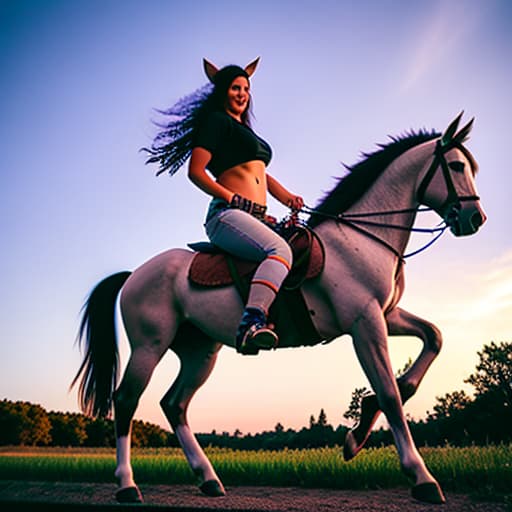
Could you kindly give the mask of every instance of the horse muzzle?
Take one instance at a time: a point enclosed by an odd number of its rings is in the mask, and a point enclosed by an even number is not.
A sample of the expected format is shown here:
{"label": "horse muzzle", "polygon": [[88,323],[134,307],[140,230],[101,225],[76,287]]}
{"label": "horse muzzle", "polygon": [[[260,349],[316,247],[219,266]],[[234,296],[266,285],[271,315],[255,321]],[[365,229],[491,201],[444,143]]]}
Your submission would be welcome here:
{"label": "horse muzzle", "polygon": [[445,221],[454,235],[458,237],[471,235],[477,232],[482,225],[486,222],[487,218],[484,211],[480,206],[478,201],[473,201],[470,203],[466,203],[461,206],[460,204],[453,204],[449,206],[444,216]]}

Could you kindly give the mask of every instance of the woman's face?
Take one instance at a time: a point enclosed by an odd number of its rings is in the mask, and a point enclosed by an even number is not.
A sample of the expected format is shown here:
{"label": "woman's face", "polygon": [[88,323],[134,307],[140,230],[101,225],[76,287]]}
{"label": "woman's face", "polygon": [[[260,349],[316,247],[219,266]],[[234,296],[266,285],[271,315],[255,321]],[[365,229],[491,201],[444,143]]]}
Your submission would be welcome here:
{"label": "woman's face", "polygon": [[226,111],[234,117],[240,119],[242,115],[248,107],[250,96],[250,87],[247,78],[240,76],[235,78],[229,87],[227,92],[225,105]]}

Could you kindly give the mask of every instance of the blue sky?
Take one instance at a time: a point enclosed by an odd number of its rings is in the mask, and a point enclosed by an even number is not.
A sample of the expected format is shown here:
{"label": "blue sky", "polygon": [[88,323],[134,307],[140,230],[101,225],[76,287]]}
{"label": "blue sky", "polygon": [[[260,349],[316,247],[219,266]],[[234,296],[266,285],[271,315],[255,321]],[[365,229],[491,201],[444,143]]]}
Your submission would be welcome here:
{"label": "blue sky", "polygon": [[[81,305],[94,284],[111,272],[135,268],[156,253],[204,238],[202,225],[208,198],[187,181],[186,173],[156,178],[137,149],[152,142],[154,109],[167,107],[205,83],[201,62],[203,56],[220,66],[232,63],[243,65],[261,55],[261,63],[252,81],[256,131],[271,143],[275,154],[269,171],[313,206],[343,171],[341,163],[352,164],[389,136],[420,128],[443,130],[460,110],[477,119],[468,146],[481,166],[477,184],[489,221],[478,235],[458,240],[447,234],[433,248],[407,263],[407,287],[402,306],[436,323],[444,333],[444,349],[406,412],[421,418],[441,394],[465,387],[462,380],[474,370],[477,350],[490,341],[511,340],[512,294],[512,246],[509,221],[510,167],[508,155],[511,113],[512,4],[505,0],[368,1],[262,1],[255,3],[185,1],[0,1],[0,167],[0,265],[2,269],[0,398],[32,401],[54,410],[77,410],[76,395],[66,390],[81,360],[74,343]],[[224,349],[213,375],[192,403],[190,417],[195,431],[272,429],[278,421],[287,427],[299,428],[323,407],[331,424],[339,424],[354,388],[367,384],[347,336],[325,347],[280,351],[250,359]],[[136,417],[166,425],[157,403],[176,377],[178,363],[171,353],[162,362],[140,404]],[[420,350],[417,342],[407,339],[389,343],[397,370]],[[285,213],[278,204],[269,203],[275,215]],[[126,341],[121,334],[120,346],[126,358]],[[422,243],[414,236],[411,247]],[[439,221],[427,216],[427,225]]]}

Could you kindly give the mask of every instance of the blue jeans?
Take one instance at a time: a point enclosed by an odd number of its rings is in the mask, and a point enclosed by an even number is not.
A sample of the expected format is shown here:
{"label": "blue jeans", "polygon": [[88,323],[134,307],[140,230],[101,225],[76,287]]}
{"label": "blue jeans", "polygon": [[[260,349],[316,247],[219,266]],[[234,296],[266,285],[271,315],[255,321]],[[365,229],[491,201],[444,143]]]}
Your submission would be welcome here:
{"label": "blue jeans", "polygon": [[214,199],[211,205],[205,226],[207,234],[211,242],[232,255],[245,259],[260,262],[253,279],[247,305],[249,307],[257,307],[267,314],[271,304],[282,283],[286,277],[291,267],[293,258],[291,248],[285,240],[262,222],[245,211],[227,208]]}

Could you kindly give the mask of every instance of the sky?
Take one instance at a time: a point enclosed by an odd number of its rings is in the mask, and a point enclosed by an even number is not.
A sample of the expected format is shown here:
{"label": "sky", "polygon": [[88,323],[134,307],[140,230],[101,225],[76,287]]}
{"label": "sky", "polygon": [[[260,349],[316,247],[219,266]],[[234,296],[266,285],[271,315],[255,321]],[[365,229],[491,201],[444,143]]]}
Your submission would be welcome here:
{"label": "sky", "polygon": [[[345,169],[390,136],[421,128],[443,130],[462,109],[465,121],[476,117],[468,147],[480,165],[476,184],[489,220],[477,235],[458,239],[447,233],[432,248],[407,261],[406,290],[400,306],[435,323],[444,334],[444,348],[405,410],[412,418],[422,419],[444,393],[471,388],[463,382],[476,368],[478,350],[492,341],[512,341],[512,241],[510,223],[510,140],[512,63],[512,3],[507,0],[361,0],[314,0],[238,2],[99,0],[0,0],[0,267],[1,271],[0,320],[0,399],[31,401],[51,410],[78,411],[76,391],[67,391],[82,359],[75,341],[82,304],[95,283],[114,272],[134,269],[158,252],[204,239],[203,221],[209,198],[189,182],[183,169],[175,176],[154,177],[156,169],[146,165],[139,149],[150,144],[155,132],[156,109],[165,108],[207,82],[202,69],[203,56],[219,66],[235,63],[244,66],[260,55],[262,61],[251,82],[256,132],[269,141],[275,154],[268,170],[313,207]],[[189,421],[196,432],[240,430],[244,433],[272,430],[279,421],[286,428],[299,429],[323,408],[331,425],[340,424],[354,388],[368,385],[347,335],[326,346],[276,351],[246,358],[225,347],[221,352],[215,371],[191,403]],[[158,403],[177,375],[179,361],[169,352],[158,366],[134,417],[168,427]],[[390,351],[396,371],[418,354],[422,344],[413,338],[391,338]],[[126,336],[120,331],[119,344],[124,365],[128,353]],[[428,241],[430,235],[412,236],[411,250]],[[435,225],[440,219],[428,213],[418,225]],[[270,212],[278,216],[286,214],[280,205],[270,200]]]}

